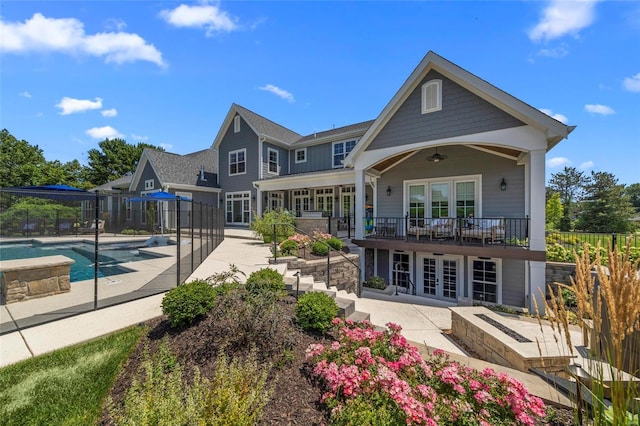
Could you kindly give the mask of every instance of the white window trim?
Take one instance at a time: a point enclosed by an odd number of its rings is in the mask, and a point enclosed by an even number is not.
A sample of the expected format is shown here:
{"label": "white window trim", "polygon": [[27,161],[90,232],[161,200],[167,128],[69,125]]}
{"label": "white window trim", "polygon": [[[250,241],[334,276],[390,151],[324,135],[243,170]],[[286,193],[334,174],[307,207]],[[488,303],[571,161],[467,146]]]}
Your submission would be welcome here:
{"label": "white window trim", "polygon": [[[278,175],[280,173],[278,172],[279,166],[279,152],[275,149],[268,147],[267,150],[267,172],[270,174]],[[271,164],[270,158],[272,152],[275,153],[276,157],[276,161],[275,166],[276,164],[276,168],[275,172],[270,170]]]}
{"label": "white window trim", "polygon": [[[497,303],[494,304],[501,305],[502,303],[502,258],[485,258],[474,256],[469,256],[467,260],[468,280],[468,295],[469,299],[473,301],[473,260],[488,261],[492,261],[496,263],[496,267]],[[491,303],[490,301],[485,303]]]}
{"label": "white window trim", "polygon": [[424,265],[423,260],[426,258],[435,258],[438,262],[438,267],[441,268],[443,260],[454,260],[457,262],[456,271],[457,276],[456,291],[457,298],[463,297],[464,291],[464,256],[460,255],[439,255],[429,252],[423,253],[416,253],[416,279],[414,282],[416,286],[416,294],[422,297],[441,300],[451,301],[453,299],[442,297],[443,288],[441,287],[436,291],[436,295],[432,296],[424,294],[424,285],[422,294],[418,292],[418,281],[423,279],[420,275],[424,273]]}
{"label": "white window trim", "polygon": [[464,182],[475,181],[476,211],[475,217],[482,218],[482,175],[462,175],[458,176],[441,177],[429,179],[416,179],[403,181],[403,212],[409,212],[409,185],[425,185],[425,212],[426,218],[431,218],[431,184],[436,183],[449,183],[449,217],[456,217],[455,195],[455,184],[459,182]]}
{"label": "white window trim", "polygon": [[[296,149],[294,154],[295,164],[306,163],[307,161],[307,148],[299,148],[301,149]],[[304,152],[304,159],[302,160],[298,160],[298,152]]]}
{"label": "white window trim", "polygon": [[331,148],[331,160],[332,168],[344,168],[344,164],[334,165],[335,150],[334,146],[339,144],[343,145],[344,149],[343,154],[344,152],[344,156],[343,160],[350,154],[346,152],[346,144],[353,141],[355,146],[351,149],[354,149],[358,142],[358,140],[356,139],[348,139],[348,140],[333,142]]}
{"label": "white window trim", "polygon": [[[242,175],[247,173],[247,159],[246,148],[236,150],[228,152],[228,174],[229,176],[233,176]],[[241,172],[231,173],[231,158],[232,154],[237,154],[241,152],[245,153],[244,154],[244,164],[245,162],[244,172]]]}
{"label": "white window trim", "polygon": [[[424,114],[438,111],[442,110],[442,80],[438,79],[434,79],[427,82],[422,86],[422,95],[421,100],[422,108],[421,112]],[[428,88],[435,85],[436,89],[437,98],[436,96],[437,105],[428,109],[427,100],[427,96]]]}
{"label": "white window trim", "polygon": [[155,185],[154,179],[147,179],[146,181],[145,179],[144,187],[145,191],[149,190],[153,190]]}
{"label": "white window trim", "polygon": [[241,120],[239,115],[236,115],[234,118],[234,133],[239,133],[241,128]]}

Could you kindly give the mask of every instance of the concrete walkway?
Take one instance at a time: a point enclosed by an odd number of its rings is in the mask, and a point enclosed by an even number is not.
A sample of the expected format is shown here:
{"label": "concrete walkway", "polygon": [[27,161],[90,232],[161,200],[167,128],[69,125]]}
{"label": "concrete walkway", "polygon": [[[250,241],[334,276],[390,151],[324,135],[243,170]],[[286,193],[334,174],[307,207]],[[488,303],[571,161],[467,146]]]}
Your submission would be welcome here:
{"label": "concrete walkway", "polygon": [[[403,326],[403,336],[419,346],[425,355],[434,348],[441,348],[452,354],[454,359],[477,368],[491,367],[498,371],[505,371],[522,381],[529,390],[536,395],[563,405],[569,404],[569,400],[535,376],[487,363],[467,357],[462,349],[444,335],[443,330],[451,329],[451,316],[447,307],[451,305],[418,297],[403,295],[397,296],[365,291],[362,298],[342,292],[338,296],[354,299],[357,311],[370,313],[372,324],[383,326],[390,321]],[[161,304],[164,293],[72,317],[0,336],[0,367],[67,346],[99,337],[162,315]],[[213,274],[228,271],[232,263],[243,273],[239,275],[241,281],[255,271],[268,266],[269,248],[260,241],[253,238],[252,233],[246,229],[226,228],[225,239],[215,251],[197,268],[189,279],[206,278]],[[0,315],[6,315],[5,309]]]}

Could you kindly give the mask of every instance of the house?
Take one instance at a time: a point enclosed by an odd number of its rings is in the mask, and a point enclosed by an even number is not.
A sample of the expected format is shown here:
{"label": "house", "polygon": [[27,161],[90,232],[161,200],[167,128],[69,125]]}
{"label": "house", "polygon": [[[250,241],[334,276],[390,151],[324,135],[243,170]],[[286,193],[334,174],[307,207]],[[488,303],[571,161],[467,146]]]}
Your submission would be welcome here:
{"label": "house", "polygon": [[[144,148],[135,172],[95,188],[104,193],[117,194],[117,197],[104,197],[101,201],[100,211],[110,216],[102,218],[107,221],[107,228],[121,228],[144,229],[157,226],[163,221],[165,228],[175,229],[176,219],[172,202],[163,202],[161,207],[157,207],[154,202],[130,202],[131,198],[156,192],[163,191],[187,198],[196,203],[202,203],[212,206],[217,206],[221,190],[218,184],[217,167],[217,152],[210,148],[184,155]],[[181,203],[181,226],[188,226],[189,220],[194,203]],[[85,202],[89,211],[94,211],[90,202]],[[147,208],[153,209],[150,213]],[[160,216],[164,212],[164,217]]]}
{"label": "house", "polygon": [[429,52],[374,120],[303,136],[236,104],[232,105],[211,147],[219,154],[219,180],[228,224],[249,224],[252,212],[284,207],[303,215],[307,212],[321,212],[326,215],[350,217],[355,231],[354,243],[362,248],[361,265],[362,279],[377,275],[404,290],[421,296],[466,303],[475,301],[533,308],[534,300],[544,294],[545,272],[545,154],[575,129],[556,120],[434,53]]}

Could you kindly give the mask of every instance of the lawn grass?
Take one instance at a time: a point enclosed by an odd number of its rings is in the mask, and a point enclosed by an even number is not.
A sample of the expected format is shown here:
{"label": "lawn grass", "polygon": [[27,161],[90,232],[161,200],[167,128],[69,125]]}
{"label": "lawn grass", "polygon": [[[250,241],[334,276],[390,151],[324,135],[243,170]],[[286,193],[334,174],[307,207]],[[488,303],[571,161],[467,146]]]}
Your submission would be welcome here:
{"label": "lawn grass", "polygon": [[94,425],[101,415],[103,400],[109,392],[120,370],[121,365],[127,358],[145,329],[139,326],[129,328],[107,336],[23,361],[0,369],[0,423],[6,426],[15,425],[42,425],[46,424],[67,425]]}

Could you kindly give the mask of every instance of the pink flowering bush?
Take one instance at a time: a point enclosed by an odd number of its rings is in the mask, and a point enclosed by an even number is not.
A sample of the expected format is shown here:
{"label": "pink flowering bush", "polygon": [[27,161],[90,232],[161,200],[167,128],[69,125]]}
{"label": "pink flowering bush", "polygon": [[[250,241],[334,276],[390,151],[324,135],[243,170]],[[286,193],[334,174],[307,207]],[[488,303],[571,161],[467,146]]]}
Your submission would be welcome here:
{"label": "pink flowering bush", "polygon": [[306,359],[313,364],[313,374],[321,379],[325,389],[321,400],[332,410],[331,419],[333,425],[352,424],[398,424],[435,426],[440,424],[455,425],[516,425],[533,426],[535,419],[545,415],[544,405],[540,399],[528,393],[521,383],[505,374],[486,369],[480,372],[451,361],[443,351],[436,350],[428,361],[423,360],[417,348],[407,342],[400,332],[401,327],[392,323],[387,324],[388,330],[376,331],[370,322],[356,323],[335,318],[333,323],[337,330],[337,340],[330,346],[311,344],[306,352]]}

